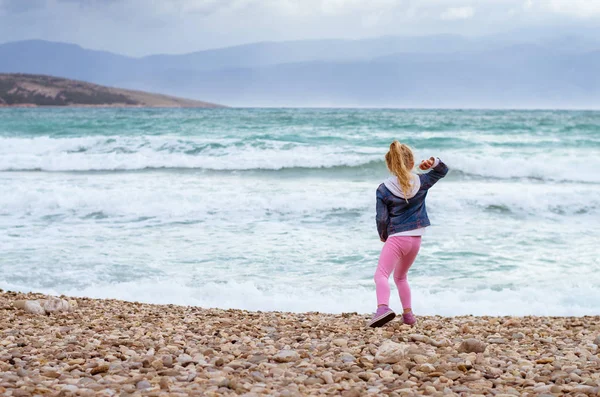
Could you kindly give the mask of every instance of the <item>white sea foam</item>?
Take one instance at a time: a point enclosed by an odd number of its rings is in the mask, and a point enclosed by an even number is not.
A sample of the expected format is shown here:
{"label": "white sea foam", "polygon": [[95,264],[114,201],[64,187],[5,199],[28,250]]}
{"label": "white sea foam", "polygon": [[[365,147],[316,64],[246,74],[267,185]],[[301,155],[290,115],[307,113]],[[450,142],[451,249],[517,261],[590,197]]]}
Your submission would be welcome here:
{"label": "white sea foam", "polygon": [[178,168],[220,170],[249,170],[254,169],[277,170],[285,168],[327,168],[339,166],[359,166],[381,158],[374,149],[330,146],[316,147],[272,141],[261,144],[247,144],[240,142],[224,141],[212,146],[201,140],[183,141],[174,137],[144,137],[140,138],[124,137],[88,137],[63,139],[36,138],[30,139],[0,138],[0,171],[19,170],[64,171],[92,171],[137,170],[152,168]]}
{"label": "white sea foam", "polygon": [[[380,180],[349,181],[314,178],[260,179],[239,174],[215,175],[157,173],[88,176],[83,174],[62,175],[58,174],[14,173],[0,179],[6,190],[0,197],[0,214],[15,219],[37,219],[48,216],[61,216],[69,218],[122,218],[126,219],[155,218],[159,221],[188,220],[229,220],[234,212],[238,222],[254,222],[270,217],[292,220],[308,217],[314,221],[330,215],[355,214],[370,222],[374,211],[374,192]],[[522,216],[578,216],[600,214],[600,193],[594,184],[578,184],[574,185],[495,181],[480,182],[454,181],[437,185],[428,198],[429,211],[434,215],[461,213],[465,219],[482,212],[492,212]]]}
{"label": "white sea foam", "polygon": [[[228,139],[184,138],[173,136],[144,136],[138,137],[97,136],[93,137],[55,139],[46,137],[30,138],[0,138],[0,171],[36,170],[49,171],[108,171],[174,168],[214,170],[279,170],[289,168],[361,167],[377,161],[384,170],[383,159],[384,149],[366,146],[340,146],[326,145],[318,146],[278,141],[258,141],[249,143],[241,140]],[[600,157],[588,151],[576,149],[566,149],[559,152],[530,148],[517,152],[499,148],[447,151],[438,152],[433,148],[429,151],[417,152],[417,157],[439,156],[454,170],[469,175],[492,178],[530,178],[552,181],[570,181],[600,183]]]}
{"label": "white sea foam", "polygon": [[[298,312],[317,311],[329,313],[356,312],[364,314],[372,312],[375,307],[375,288],[360,287],[340,289],[336,286],[320,291],[288,283],[272,289],[266,289],[249,282],[211,283],[195,287],[175,282],[156,281],[152,282],[144,281],[92,286],[82,289],[60,288],[33,289],[33,291],[54,294],[64,294],[77,297],[108,298],[159,304],[172,304],[210,308],[232,308],[257,311],[281,311]],[[477,290],[453,289],[433,292],[413,287],[413,308],[417,314],[450,316],[463,315],[515,315],[570,316],[597,315],[597,308],[600,304],[600,288],[595,284],[573,285],[564,282],[560,288],[530,288],[494,290],[486,289]],[[32,288],[0,282],[0,289],[29,292]],[[391,307],[400,310],[397,297],[393,296]]]}

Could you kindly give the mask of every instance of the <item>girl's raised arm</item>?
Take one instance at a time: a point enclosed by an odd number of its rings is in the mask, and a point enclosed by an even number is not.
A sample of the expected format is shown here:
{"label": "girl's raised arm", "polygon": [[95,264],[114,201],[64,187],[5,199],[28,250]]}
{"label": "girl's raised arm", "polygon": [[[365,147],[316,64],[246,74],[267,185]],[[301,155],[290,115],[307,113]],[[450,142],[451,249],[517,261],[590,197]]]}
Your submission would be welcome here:
{"label": "girl's raised arm", "polygon": [[445,176],[448,172],[448,167],[438,158],[431,157],[431,158],[427,160],[423,160],[419,168],[423,170],[431,169],[428,173],[420,175],[422,189],[428,189],[432,187],[435,183]]}

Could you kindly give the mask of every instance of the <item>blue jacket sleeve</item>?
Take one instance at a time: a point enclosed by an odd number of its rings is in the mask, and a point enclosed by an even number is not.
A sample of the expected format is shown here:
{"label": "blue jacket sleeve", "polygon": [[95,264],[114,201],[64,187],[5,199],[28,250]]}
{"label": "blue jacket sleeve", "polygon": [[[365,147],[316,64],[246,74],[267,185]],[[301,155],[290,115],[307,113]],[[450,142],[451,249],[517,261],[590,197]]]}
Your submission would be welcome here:
{"label": "blue jacket sleeve", "polygon": [[437,159],[438,164],[429,171],[428,173],[420,175],[421,183],[421,188],[426,190],[430,188],[438,181],[442,178],[445,177],[448,172],[448,168],[441,160]]}
{"label": "blue jacket sleeve", "polygon": [[386,241],[388,237],[388,233],[387,231],[389,220],[389,215],[387,206],[383,198],[383,194],[379,188],[376,195],[377,200],[376,207],[376,220],[378,233],[382,241]]}

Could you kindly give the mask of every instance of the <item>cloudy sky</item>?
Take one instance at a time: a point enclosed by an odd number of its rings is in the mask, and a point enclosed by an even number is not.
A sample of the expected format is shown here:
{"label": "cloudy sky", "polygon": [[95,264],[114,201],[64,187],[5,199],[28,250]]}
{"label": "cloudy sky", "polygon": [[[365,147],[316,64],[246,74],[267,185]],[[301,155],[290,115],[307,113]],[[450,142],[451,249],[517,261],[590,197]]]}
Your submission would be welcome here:
{"label": "cloudy sky", "polygon": [[564,32],[588,35],[600,32],[596,27],[600,26],[600,0],[0,0],[0,42],[42,38],[49,40],[76,43],[88,48],[99,49],[136,56],[158,53],[180,53],[259,41],[331,38],[361,38],[388,35],[422,35],[442,33],[453,33],[474,36],[511,32],[523,35]]}

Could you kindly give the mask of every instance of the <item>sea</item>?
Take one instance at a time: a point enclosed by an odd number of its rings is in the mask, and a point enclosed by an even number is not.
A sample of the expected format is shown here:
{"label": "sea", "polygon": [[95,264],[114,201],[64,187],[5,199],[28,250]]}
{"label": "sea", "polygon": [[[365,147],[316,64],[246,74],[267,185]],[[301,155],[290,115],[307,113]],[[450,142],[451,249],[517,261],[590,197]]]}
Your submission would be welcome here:
{"label": "sea", "polygon": [[[432,225],[423,238],[421,250],[409,274],[416,315],[600,315],[600,112],[580,111],[323,109],[0,109],[0,289],[154,303],[267,311],[372,313],[376,307],[373,277],[382,246],[375,225],[375,191],[388,174],[383,157],[394,138],[413,147],[417,160],[437,156],[449,166],[451,172],[428,192],[427,207]],[[391,308],[402,309],[393,282]]]}

